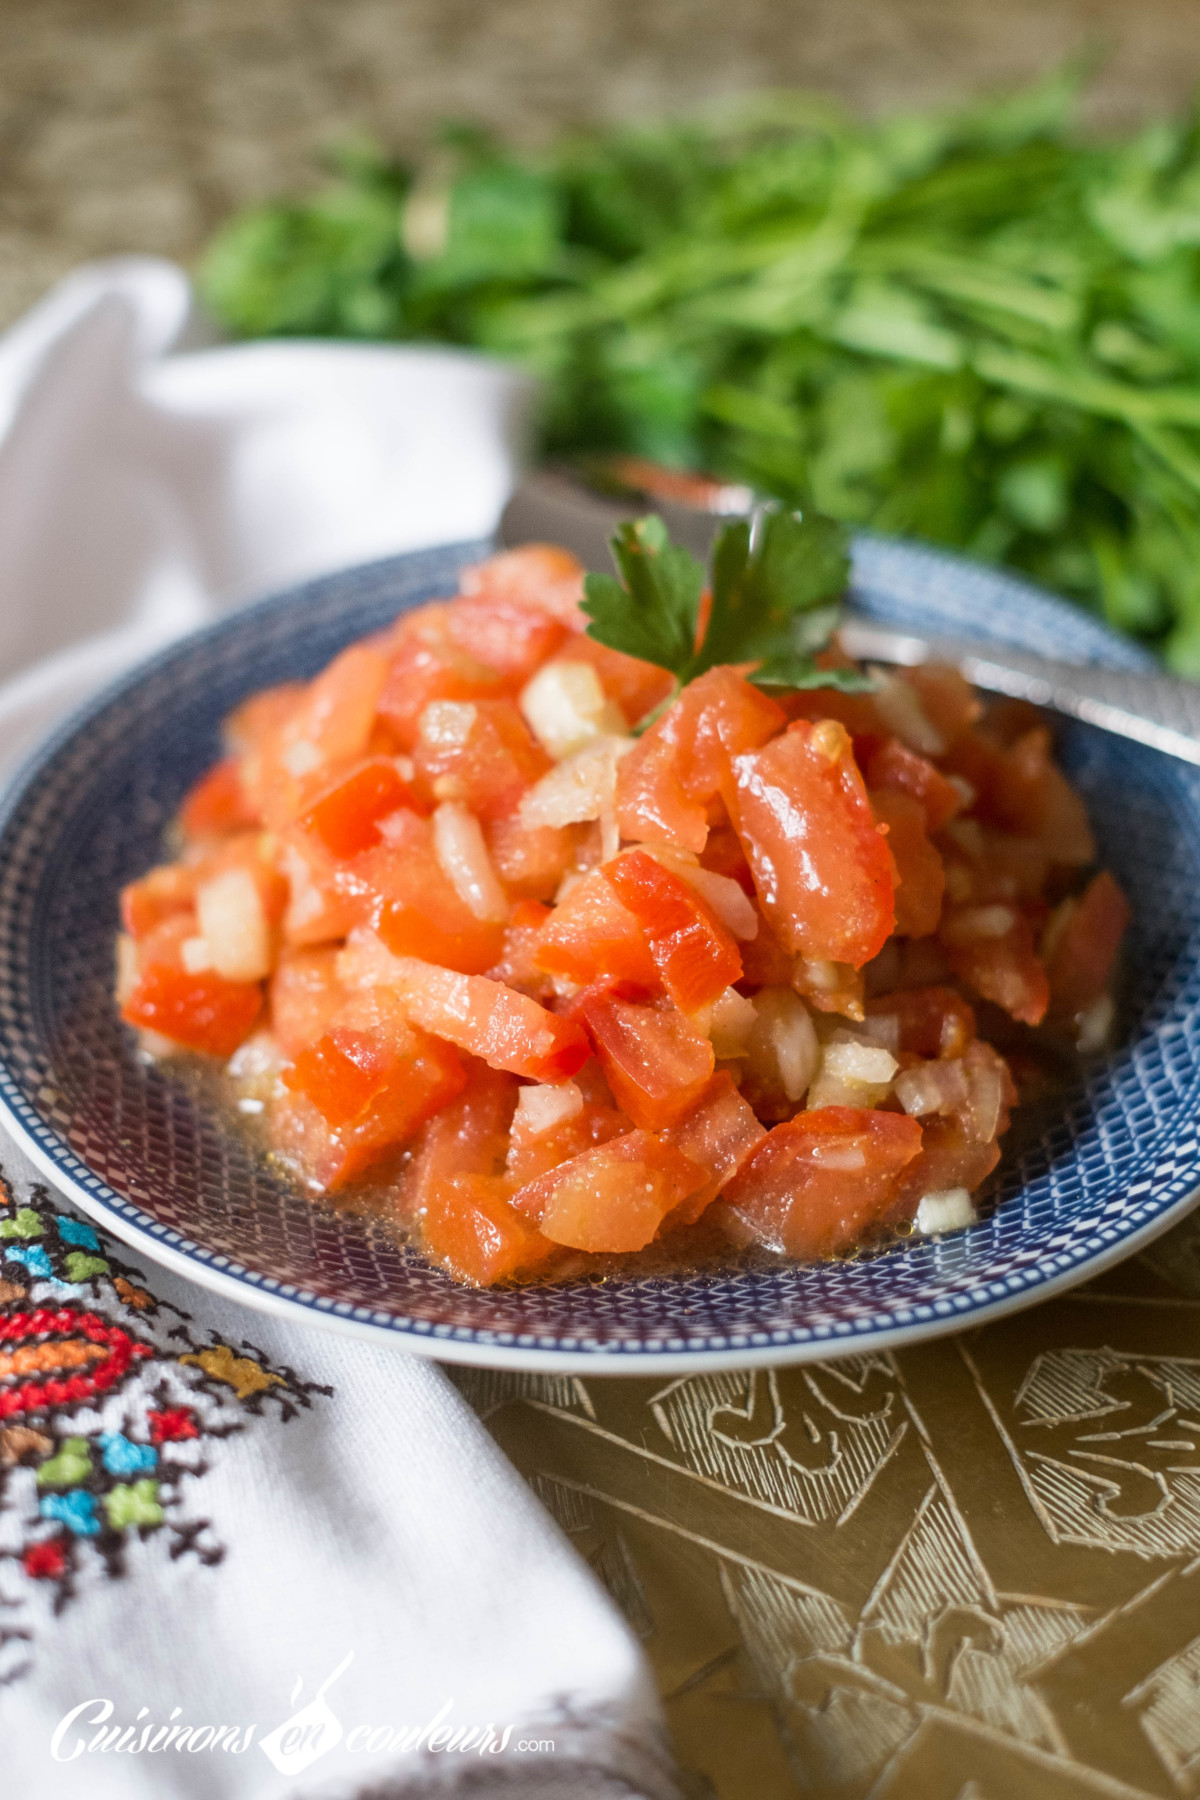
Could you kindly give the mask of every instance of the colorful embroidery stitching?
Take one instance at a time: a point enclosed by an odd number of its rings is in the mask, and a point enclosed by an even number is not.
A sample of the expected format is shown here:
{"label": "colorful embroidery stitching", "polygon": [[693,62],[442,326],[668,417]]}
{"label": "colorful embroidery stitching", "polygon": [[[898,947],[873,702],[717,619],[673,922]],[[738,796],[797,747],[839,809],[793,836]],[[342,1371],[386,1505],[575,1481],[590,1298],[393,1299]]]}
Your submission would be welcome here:
{"label": "colorful embroidery stitching", "polygon": [[18,1588],[0,1584],[0,1685],[29,1668],[33,1619],[62,1612],[92,1567],[115,1577],[125,1573],[130,1549],[161,1535],[172,1560],[189,1554],[212,1567],[225,1553],[208,1519],[186,1517],[183,1483],[206,1472],[205,1443],[246,1429],[247,1418],[273,1410],[285,1422],[330,1390],[301,1380],[293,1369],[273,1366],[257,1346],[198,1336],[191,1316],[156,1298],[139,1271],[124,1265],[100,1233],[37,1187],[18,1204],[0,1172],[0,1568],[18,1571]]}

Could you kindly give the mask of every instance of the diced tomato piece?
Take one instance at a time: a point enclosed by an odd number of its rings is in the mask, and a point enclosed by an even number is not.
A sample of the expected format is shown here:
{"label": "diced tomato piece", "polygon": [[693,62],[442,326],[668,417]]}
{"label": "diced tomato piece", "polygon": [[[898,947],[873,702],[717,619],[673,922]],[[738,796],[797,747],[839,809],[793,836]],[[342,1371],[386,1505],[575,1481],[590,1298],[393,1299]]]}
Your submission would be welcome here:
{"label": "diced tomato piece", "polygon": [[520,686],[559,649],[567,633],[565,624],[549,613],[502,592],[458,598],[445,614],[448,639],[466,656],[496,671],[510,686]]}
{"label": "diced tomato piece", "polygon": [[152,869],[144,876],[122,889],[120,900],[121,919],[124,930],[135,939],[145,938],[167,919],[173,916],[193,912],[197,882],[197,870],[181,864],[169,864]]}
{"label": "diced tomato piece", "polygon": [[614,701],[631,727],[664,701],[673,689],[674,681],[669,672],[656,665],[614,650],[588,635],[575,635],[563,651],[573,661],[587,662],[596,670],[606,697]]}
{"label": "diced tomato piece", "polygon": [[197,839],[222,835],[253,826],[258,821],[242,785],[240,758],[232,756],[218,762],[192,786],[181,805],[179,819],[186,838]]}
{"label": "diced tomato piece", "polygon": [[786,946],[809,960],[828,960],[859,968],[877,954],[895,926],[895,864],[875,821],[844,727],[828,719],[816,725],[800,720],[763,748],[733,758],[735,820],[765,913]]}
{"label": "diced tomato piece", "polygon": [[792,984],[798,958],[785,947],[766,918],[760,914],[758,930],[753,939],[743,941],[739,947],[742,960],[744,985],[753,988],[768,986],[788,986]]}
{"label": "diced tomato piece", "polygon": [[896,864],[895,931],[900,936],[923,937],[935,932],[940,918],[946,878],[942,857],[927,835],[925,810],[918,799],[897,789],[882,788],[871,792],[871,804],[878,820],[888,826],[888,847]]}
{"label": "diced tomato piece", "polygon": [[408,1141],[422,1124],[460,1092],[466,1079],[460,1062],[451,1047],[411,1027],[394,995],[384,990],[369,990],[351,997],[335,1016],[326,1034],[301,1052],[283,1077],[285,1087],[305,1098],[321,1116],[333,1137],[325,1153],[341,1148],[345,1155],[330,1186],[338,1187]]}
{"label": "diced tomato piece", "polygon": [[1076,1022],[1106,993],[1119,947],[1131,915],[1127,900],[1112,875],[1101,870],[1078,898],[1065,901],[1057,918],[1052,920],[1046,935],[1045,952],[1052,1007],[1057,1018]]}
{"label": "diced tomato piece", "polygon": [[491,967],[503,951],[504,926],[475,917],[443,870],[436,854],[429,822],[403,810],[388,818],[387,842],[355,859],[339,879],[362,896],[382,942],[397,956],[414,955],[475,975]]}
{"label": "diced tomato piece", "polygon": [[656,1234],[664,1218],[709,1180],[708,1174],[673,1145],[648,1130],[636,1130],[585,1151],[531,1183],[513,1201],[526,1216],[539,1216],[542,1233],[554,1242],[590,1252],[630,1252],[643,1248]]}
{"label": "diced tomato piece", "polygon": [[973,1192],[1000,1162],[1001,1150],[995,1138],[982,1142],[968,1132],[958,1117],[932,1116],[924,1120],[921,1153],[905,1169],[901,1187],[901,1212],[912,1214],[925,1194],[940,1193],[959,1186]]}
{"label": "diced tomato piece", "polygon": [[242,758],[267,739],[273,737],[284,723],[294,714],[307,691],[304,682],[288,682],[259,691],[240,703],[226,719],[224,729],[225,739],[233,753]]}
{"label": "diced tomato piece", "polygon": [[130,1024],[153,1031],[190,1049],[224,1058],[230,1056],[250,1033],[262,1008],[262,984],[226,981],[212,970],[191,974],[180,964],[155,961],[143,965],[130,995],[122,1009],[122,1017]]}
{"label": "diced tomato piece", "polygon": [[331,945],[319,948],[283,950],[269,984],[271,1027],[284,1057],[290,1059],[323,1036],[347,997],[337,975],[337,949]]}
{"label": "diced tomato piece", "polygon": [[870,790],[885,789],[905,793],[921,804],[925,817],[925,828],[930,834],[939,830],[963,808],[963,796],[957,787],[929,761],[912,750],[895,737],[890,737],[875,750],[863,770]]}
{"label": "diced tomato piece", "polygon": [[483,976],[470,976],[411,957],[396,957],[387,980],[413,1022],[493,1066],[546,1083],[571,1077],[588,1057],[588,1046],[583,1031],[572,1020],[550,1013],[537,1002]]}
{"label": "diced tomato piece", "polygon": [[946,869],[948,894],[956,904],[1019,900],[1024,903],[1040,905],[1050,860],[1043,843],[981,825],[973,818],[952,826],[940,839]]}
{"label": "diced tomato piece", "polygon": [[926,717],[947,744],[952,744],[982,717],[983,707],[977,695],[958,669],[949,665],[926,663],[902,671],[902,677],[916,690]]}
{"label": "diced tomato piece", "polygon": [[674,1124],[694,1106],[715,1071],[712,1044],[675,1008],[660,1009],[623,999],[611,989],[597,988],[578,996],[571,1010],[585,1024],[616,1102],[638,1126],[655,1132]]}
{"label": "diced tomato piece", "polygon": [[379,648],[356,643],[341,653],[284,712],[274,727],[265,724],[242,757],[242,781],[250,804],[271,831],[280,832],[324,789],[334,773],[364,756],[373,735],[376,705],[387,669],[387,658]]}
{"label": "diced tomato piece", "polygon": [[867,693],[844,693],[833,689],[823,688],[799,691],[786,697],[785,708],[789,720],[805,720],[815,725],[825,719],[841,723],[852,741],[855,756],[864,768],[894,731],[881,710],[874,695]]}
{"label": "diced tomato piece", "polygon": [[587,874],[553,910],[542,929],[536,960],[542,969],[584,985],[603,979],[632,982],[653,992],[659,985],[658,972],[638,919],[619,898],[602,868]]}
{"label": "diced tomato piece", "polygon": [[868,1019],[894,1018],[897,1022],[899,1052],[924,1058],[958,1058],[964,1056],[975,1035],[976,1027],[973,1009],[952,989],[936,985],[892,992],[867,1001],[865,1009]]}
{"label": "diced tomato piece", "polygon": [[668,842],[698,853],[704,849],[708,831],[707,810],[703,803],[690,798],[683,789],[675,744],[656,732],[666,716],[648,730],[618,766],[616,816],[621,835],[635,840]]}
{"label": "diced tomato piece", "polygon": [[463,571],[459,583],[464,596],[504,599],[545,612],[573,630],[582,631],[588,622],[580,609],[584,572],[581,563],[569,552],[555,545],[529,544],[496,555]]}
{"label": "diced tomato piece", "polygon": [[973,811],[987,824],[1024,839],[1036,841],[1048,861],[1068,866],[1082,866],[1095,859],[1095,843],[1082,801],[1053,760],[1049,730],[1040,725],[1023,733],[1006,747],[985,729],[965,731],[953,744],[944,760],[948,769],[968,780],[976,795]]}
{"label": "diced tomato piece", "polygon": [[341,938],[370,915],[372,896],[362,888],[346,881],[343,866],[314,835],[292,825],[278,839],[278,862],[288,885],[288,898],[282,921],[283,936],[290,945],[301,946],[328,943]]}
{"label": "diced tomato piece", "polygon": [[467,701],[498,698],[504,691],[504,682],[499,673],[463,650],[450,635],[451,602],[438,602],[402,616],[397,625],[389,673],[377,709],[405,752],[411,752],[417,742],[419,721],[426,707],[436,700]]}
{"label": "diced tomato piece", "polygon": [[553,981],[540,967],[537,960],[542,928],[551,915],[549,908],[535,901],[522,901],[517,904],[504,931],[503,947],[497,962],[485,972],[490,979],[502,982],[543,1003],[555,993]]}
{"label": "diced tomato piece", "polygon": [[301,829],[314,833],[334,857],[349,858],[380,842],[379,821],[402,807],[415,808],[414,794],[391,758],[375,755],[335,778],[295,821]]}
{"label": "diced tomato piece", "polygon": [[691,1013],[710,1003],[742,976],[742,963],[735,938],[691,886],[644,851],[626,852],[605,867],[605,875],[621,900],[639,921],[653,960],[670,999],[685,1013]]}
{"label": "diced tomato piece", "polygon": [[528,787],[550,769],[550,760],[531,735],[514,701],[506,699],[433,703],[421,716],[414,754],[416,769],[435,799],[460,801],[482,819],[493,819],[512,813]]}
{"label": "diced tomato piece", "polygon": [[557,1247],[515,1210],[507,1198],[507,1184],[501,1177],[459,1172],[438,1186],[430,1199],[421,1222],[421,1247],[430,1260],[445,1268],[455,1279],[481,1287],[535,1273],[561,1254]]}
{"label": "diced tomato piece", "polygon": [[707,1172],[709,1179],[674,1210],[667,1222],[671,1227],[694,1223],[768,1135],[727,1070],[715,1074],[694,1108],[664,1134],[664,1138]]}
{"label": "diced tomato piece", "polygon": [[736,881],[750,897],[754,895],[753,877],[740,840],[731,823],[714,826],[710,824],[708,838],[701,856],[701,866],[710,871]]}
{"label": "diced tomato piece", "polygon": [[1082,801],[1053,760],[1050,732],[1040,725],[1020,736],[1004,754],[1005,774],[991,796],[999,824],[1017,834],[1040,840],[1046,847],[1052,861],[1073,866],[1083,866],[1095,860],[1096,846]]}
{"label": "diced tomato piece", "polygon": [[[507,1159],[507,1170],[518,1190],[523,1190],[538,1177],[557,1168],[584,1151],[628,1132],[632,1121],[614,1105],[605,1087],[606,1099],[585,1099],[581,1110],[572,1117],[542,1132],[533,1132],[519,1109],[513,1120]],[[525,1201],[515,1198],[514,1204],[525,1205]]]}
{"label": "diced tomato piece", "polygon": [[956,975],[984,998],[993,1001],[1019,1021],[1036,1026],[1044,1018],[1049,1002],[1049,987],[1045,971],[1035,951],[1033,930],[1026,916],[1017,907],[997,904],[948,909],[937,937]]}
{"label": "diced tomato piece", "polygon": [[494,1069],[475,1058],[468,1058],[465,1071],[466,1083],[460,1094],[428,1121],[413,1149],[412,1161],[399,1186],[398,1218],[405,1223],[423,1214],[455,1174],[495,1176],[504,1173],[509,1137],[519,1086],[516,1076]]}
{"label": "diced tomato piece", "polygon": [[667,840],[698,853],[704,850],[708,829],[707,804],[729,784],[729,759],[765,744],[786,722],[782,708],[729,667],[718,667],[689,684],[668,711],[646,731],[618,768],[617,817],[622,836],[642,841]]}
{"label": "diced tomato piece", "polygon": [[312,681],[287,730],[292,740],[314,745],[322,764],[329,766],[364,755],[371,735],[379,700],[388,672],[388,658],[381,648],[358,642],[347,647]]}
{"label": "diced tomato piece", "polygon": [[803,1258],[826,1256],[851,1245],[872,1224],[886,1220],[898,1203],[903,1172],[920,1152],[923,1132],[917,1121],[900,1114],[837,1106],[804,1113],[773,1128],[755,1153],[726,1187],[726,1202],[752,1236],[776,1251]]}
{"label": "diced tomato piece", "polygon": [[[324,1195],[338,1192],[380,1163],[392,1148],[355,1144],[352,1134],[339,1133],[327,1124],[319,1111],[304,1095],[283,1089],[271,1099],[269,1114],[270,1142],[279,1159],[299,1174],[311,1190]],[[402,1146],[394,1146],[396,1154]]]}
{"label": "diced tomato piece", "polygon": [[565,873],[572,865],[579,841],[580,827],[524,826],[516,814],[489,819],[485,827],[485,835],[494,870],[511,896],[546,902],[553,897]]}

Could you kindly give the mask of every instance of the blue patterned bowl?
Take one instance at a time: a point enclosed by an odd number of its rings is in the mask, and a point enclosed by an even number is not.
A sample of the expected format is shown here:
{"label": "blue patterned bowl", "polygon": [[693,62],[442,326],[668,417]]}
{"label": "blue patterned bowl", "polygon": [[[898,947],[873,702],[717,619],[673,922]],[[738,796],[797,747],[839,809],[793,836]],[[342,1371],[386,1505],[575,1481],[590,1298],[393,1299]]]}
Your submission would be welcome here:
{"label": "blue patterned bowl", "polygon": [[[0,814],[0,1108],[35,1162],[89,1213],[149,1256],[234,1297],[300,1319],[324,1321],[450,1361],[559,1370],[667,1372],[803,1360],[909,1341],[991,1318],[1076,1283],[1138,1247],[1180,1217],[1200,1184],[1196,1119],[1200,1088],[1200,773],[1079,725],[1063,732],[1063,756],[1089,802],[1103,852],[1134,904],[1124,1046],[1065,1097],[1060,1111],[1005,1159],[996,1206],[975,1228],[945,1240],[905,1240],[871,1257],[812,1265],[487,1292],[459,1288],[369,1222],[308,1204],[264,1163],[213,1105],[168,1074],[141,1065],[112,1005],[112,951],[119,887],[159,856],[161,834],[187,786],[216,755],[221,718],[246,694],[267,684],[313,674],[343,644],[429,597],[453,592],[457,568],[484,547],[468,546],[408,556],[320,581],[236,615],[162,652],[89,704],[50,740],[10,788]],[[866,538],[856,544],[855,597],[866,612],[897,625],[985,636],[1053,654],[1140,668],[1143,655],[1084,616],[1008,577],[914,546]]]}

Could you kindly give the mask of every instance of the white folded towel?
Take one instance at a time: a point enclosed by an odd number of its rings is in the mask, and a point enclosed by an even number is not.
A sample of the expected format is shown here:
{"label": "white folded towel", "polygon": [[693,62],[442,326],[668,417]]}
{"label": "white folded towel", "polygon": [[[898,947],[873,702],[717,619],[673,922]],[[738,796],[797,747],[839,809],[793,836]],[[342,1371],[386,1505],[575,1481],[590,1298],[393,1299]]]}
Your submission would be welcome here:
{"label": "white folded towel", "polygon": [[[437,1367],[374,1344],[258,1315],[126,1256],[36,1181],[0,1132],[0,1375],[0,1791],[16,1800],[271,1800],[287,1795],[367,1796],[451,1791],[537,1797],[675,1793],[652,1684],[634,1639],[610,1601]],[[529,392],[520,376],[477,357],[438,350],[286,343],[176,351],[192,316],[187,279],[169,263],[129,259],[80,270],[0,341],[0,674],[18,672],[0,692],[0,775],[51,720],[138,655],[217,611],[289,582],[410,548],[488,535],[512,483]]]}

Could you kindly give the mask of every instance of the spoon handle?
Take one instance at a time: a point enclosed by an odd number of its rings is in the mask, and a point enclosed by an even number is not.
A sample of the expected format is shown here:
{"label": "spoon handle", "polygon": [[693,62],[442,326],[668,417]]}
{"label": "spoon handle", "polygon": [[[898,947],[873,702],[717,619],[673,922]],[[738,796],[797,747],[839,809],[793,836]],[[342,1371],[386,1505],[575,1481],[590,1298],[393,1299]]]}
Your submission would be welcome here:
{"label": "spoon handle", "polygon": [[1096,664],[1080,665],[1049,659],[1000,645],[904,633],[847,613],[840,629],[841,642],[855,659],[912,666],[932,660],[955,665],[972,685],[1067,715],[1200,766],[1200,685],[1163,674],[1110,669]]}

